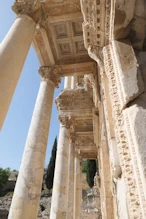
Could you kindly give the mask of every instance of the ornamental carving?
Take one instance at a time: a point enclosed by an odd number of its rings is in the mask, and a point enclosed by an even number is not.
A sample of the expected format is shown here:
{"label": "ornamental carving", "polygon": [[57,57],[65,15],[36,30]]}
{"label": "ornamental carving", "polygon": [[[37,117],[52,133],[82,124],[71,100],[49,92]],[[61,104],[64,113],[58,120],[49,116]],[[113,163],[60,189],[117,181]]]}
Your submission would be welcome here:
{"label": "ornamental carving", "polygon": [[124,122],[124,118],[120,107],[120,100],[117,83],[116,80],[116,76],[114,71],[114,67],[112,57],[111,50],[111,46],[107,46],[105,47],[104,48],[104,57],[105,69],[108,74],[110,90],[110,93],[113,111],[114,118],[116,122],[115,127],[116,140],[117,144],[120,161],[124,178],[129,180],[125,180],[126,187],[127,191],[127,200],[129,204],[129,208],[130,218],[141,218],[140,198],[139,198],[137,185],[134,176],[134,171],[132,163],[132,158],[131,156],[129,147],[131,147],[131,143],[129,146],[125,130]]}
{"label": "ornamental carving", "polygon": [[42,16],[42,12],[41,1],[39,0],[15,0],[15,2],[13,6],[12,5],[12,10],[17,14],[25,14],[29,16],[34,19],[34,20],[36,23],[40,20]]}
{"label": "ornamental carving", "polygon": [[108,0],[103,0],[101,3],[101,0],[96,1],[88,0],[81,0],[81,9],[83,16],[83,21],[84,19],[83,26],[83,34],[85,47],[88,51],[89,56],[98,63],[98,64],[103,70],[104,66],[103,65],[102,48],[106,43],[106,39],[109,39],[110,23],[110,18],[109,20],[110,14],[110,1]]}
{"label": "ornamental carving", "polygon": [[71,110],[86,109],[92,109],[93,105],[92,97],[89,92],[88,92],[84,89],[66,89],[61,92],[61,93],[55,100],[55,102],[59,111],[64,110],[73,111]]}
{"label": "ornamental carving", "polygon": [[39,72],[42,78],[42,81],[48,80],[53,82],[55,86],[55,87],[59,87],[58,86],[61,81],[60,73],[59,69],[54,66],[42,66],[39,68]]}

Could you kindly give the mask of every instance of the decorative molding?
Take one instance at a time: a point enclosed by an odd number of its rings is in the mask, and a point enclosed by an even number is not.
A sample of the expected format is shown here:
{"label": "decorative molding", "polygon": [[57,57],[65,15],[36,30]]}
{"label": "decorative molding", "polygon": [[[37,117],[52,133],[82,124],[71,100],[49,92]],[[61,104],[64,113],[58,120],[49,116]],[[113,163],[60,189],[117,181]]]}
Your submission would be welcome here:
{"label": "decorative molding", "polygon": [[101,3],[101,0],[96,1],[88,0],[81,0],[81,9],[83,16],[83,21],[84,19],[83,26],[83,34],[85,47],[87,50],[89,55],[92,59],[96,61],[101,68],[104,68],[103,62],[102,51],[102,47],[107,43],[105,42],[109,39],[110,29],[110,0],[103,0]]}
{"label": "decorative molding", "polygon": [[[110,88],[110,92],[113,111],[113,115],[115,119],[116,123],[115,124],[115,132],[119,156],[122,169],[122,171],[125,181],[127,192],[127,203],[129,203],[129,210],[130,218],[142,218],[141,211],[140,202],[138,194],[138,190],[134,176],[134,172],[132,163],[131,158],[131,153],[130,155],[128,140],[125,131],[123,114],[122,114],[120,106],[120,99],[118,93],[118,88],[113,65],[112,54],[111,49],[111,45],[104,47],[103,53],[104,55],[104,59],[105,69],[108,74]],[[103,72],[100,73],[103,74]]]}
{"label": "decorative molding", "polygon": [[76,13],[81,11],[80,3],[81,2],[77,1],[74,2],[70,0],[70,1],[63,2],[62,4],[58,4],[57,6],[52,6],[47,3],[48,2],[44,3],[45,11],[49,16],[57,16],[67,14]]}
{"label": "decorative molding", "polygon": [[60,111],[64,110],[65,111],[81,110],[86,109],[92,109],[93,105],[92,96],[84,89],[66,89],[61,92],[61,93],[55,100],[56,106],[57,104],[57,109]]}
{"label": "decorative molding", "polygon": [[41,66],[39,69],[39,74],[41,75],[42,79],[42,81],[46,81],[48,80],[53,82],[55,86],[55,87],[59,87],[58,86],[61,81],[60,73],[59,69],[54,66]]}
{"label": "decorative molding", "polygon": [[72,64],[64,65],[55,65],[58,66],[60,68],[61,76],[71,76],[75,74],[78,75],[93,74],[95,73],[96,69],[96,63],[94,62],[87,62],[83,63],[83,62],[81,63]]}

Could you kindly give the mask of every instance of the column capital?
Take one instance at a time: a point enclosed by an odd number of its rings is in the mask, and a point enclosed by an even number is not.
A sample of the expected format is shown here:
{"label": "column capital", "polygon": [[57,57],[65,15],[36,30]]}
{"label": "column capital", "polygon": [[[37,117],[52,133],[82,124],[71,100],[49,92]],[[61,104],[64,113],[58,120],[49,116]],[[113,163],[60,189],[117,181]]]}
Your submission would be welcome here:
{"label": "column capital", "polygon": [[41,66],[38,71],[42,78],[42,81],[46,81],[48,80],[54,83],[55,87],[59,87],[58,86],[61,81],[61,78],[59,68],[58,68],[54,66]]}
{"label": "column capital", "polygon": [[63,115],[59,115],[58,118],[62,126],[66,127],[68,130],[74,122],[74,118],[70,115],[61,114]]}
{"label": "column capital", "polygon": [[41,1],[39,0],[15,0],[13,7],[12,5],[12,9],[17,15],[20,14],[24,14],[29,16],[30,17],[37,23],[41,21],[42,13]]}

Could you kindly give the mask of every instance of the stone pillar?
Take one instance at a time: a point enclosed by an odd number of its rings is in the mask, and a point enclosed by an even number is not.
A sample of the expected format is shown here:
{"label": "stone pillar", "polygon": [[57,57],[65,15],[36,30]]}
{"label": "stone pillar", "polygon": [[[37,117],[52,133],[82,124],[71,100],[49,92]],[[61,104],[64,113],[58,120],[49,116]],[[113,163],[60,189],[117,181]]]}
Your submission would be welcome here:
{"label": "stone pillar", "polygon": [[68,192],[67,207],[67,217],[65,218],[69,219],[73,219],[73,215],[74,199],[74,156],[75,148],[74,148],[75,146],[73,141],[71,138],[69,146],[69,161],[68,176]]}
{"label": "stone pillar", "polygon": [[64,89],[70,89],[71,87],[71,81],[72,77],[70,76],[66,76],[64,80]]}
{"label": "stone pillar", "polygon": [[27,139],[21,164],[17,181],[13,197],[9,215],[8,219],[35,219],[37,218],[40,196],[42,187],[42,183],[44,171],[44,163],[45,159],[47,142],[52,108],[52,104],[55,86],[58,84],[59,80],[57,72],[53,71],[54,69],[50,67],[41,67],[39,71],[42,77],[40,87],[33,114]]}
{"label": "stone pillar", "polygon": [[76,88],[77,80],[77,75],[73,75],[75,76],[72,76],[71,85],[71,89],[75,89]]}
{"label": "stone pillar", "polygon": [[74,219],[80,219],[81,217],[82,197],[82,182],[81,177],[82,179],[81,174],[82,174],[81,167],[81,160],[77,157],[75,157],[75,174],[74,178],[75,176],[74,182],[75,180],[74,191]]}
{"label": "stone pillar", "polygon": [[59,135],[57,153],[56,162],[54,179],[53,188],[52,201],[51,205],[51,209],[50,218],[53,219],[66,219],[67,201],[67,195],[68,175],[68,166],[69,150],[68,145],[69,147],[69,128],[71,124],[71,117],[63,115],[60,115],[59,118],[60,122],[61,122]]}
{"label": "stone pillar", "polygon": [[26,15],[19,15],[15,20],[10,30],[2,42],[0,46],[0,129],[1,129],[8,110],[13,95],[21,72],[26,58],[35,33],[35,28],[36,24],[32,18]]}

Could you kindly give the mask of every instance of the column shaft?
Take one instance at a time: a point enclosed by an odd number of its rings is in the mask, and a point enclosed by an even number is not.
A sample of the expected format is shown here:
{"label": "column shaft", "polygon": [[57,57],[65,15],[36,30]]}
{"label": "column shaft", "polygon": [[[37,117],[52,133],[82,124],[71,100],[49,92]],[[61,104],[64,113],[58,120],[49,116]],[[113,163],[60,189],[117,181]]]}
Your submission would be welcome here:
{"label": "column shaft", "polygon": [[12,97],[14,92],[21,72],[29,49],[32,42],[35,31],[35,23],[32,18],[26,15],[19,15],[14,22],[10,30],[2,42],[0,46],[0,104],[0,129],[1,129],[8,110]]}
{"label": "column shaft", "polygon": [[74,196],[74,219],[81,219],[81,212],[82,196],[82,181],[81,172],[82,174],[81,167],[81,161],[80,159],[76,157],[75,160],[75,178],[74,193],[75,191]]}
{"label": "column shaft", "polygon": [[41,192],[43,175],[44,173],[44,165],[48,136],[50,120],[52,108],[52,104],[54,92],[54,85],[51,81],[47,80],[43,80],[40,85],[40,87],[30,126],[22,160],[20,169],[15,189],[11,206],[9,215],[8,219],[35,219],[37,218],[39,202]]}
{"label": "column shaft", "polygon": [[71,87],[71,81],[72,77],[70,76],[66,76],[64,80],[64,89],[70,89]]}
{"label": "column shaft", "polygon": [[73,77],[72,75],[71,85],[71,89],[75,89],[76,88],[77,80],[77,76],[75,74]]}
{"label": "column shaft", "polygon": [[73,215],[74,199],[74,146],[73,142],[70,142],[69,149],[69,161],[68,176],[68,192],[67,207],[67,219],[73,219]]}
{"label": "column shaft", "polygon": [[60,129],[59,137],[58,142],[57,155],[56,160],[55,173],[54,177],[53,190],[51,207],[51,211],[50,218],[53,219],[66,219],[66,214],[67,198],[67,194],[68,174],[68,160],[69,152],[68,148],[69,144],[69,133],[67,128],[61,124]]}

